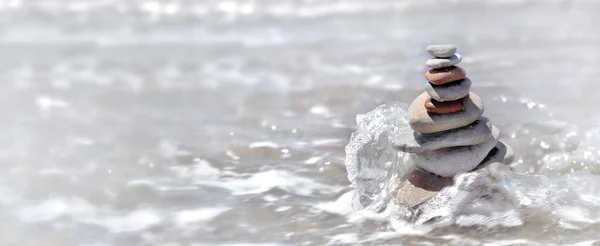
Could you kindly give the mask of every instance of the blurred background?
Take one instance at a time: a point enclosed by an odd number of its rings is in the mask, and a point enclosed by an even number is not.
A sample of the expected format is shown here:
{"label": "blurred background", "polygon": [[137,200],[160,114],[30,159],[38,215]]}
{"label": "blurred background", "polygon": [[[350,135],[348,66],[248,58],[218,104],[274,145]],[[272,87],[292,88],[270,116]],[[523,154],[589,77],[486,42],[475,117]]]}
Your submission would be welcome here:
{"label": "blurred background", "polygon": [[545,221],[533,226],[531,234],[508,232],[486,235],[414,235],[394,234],[383,224],[351,221],[340,213],[341,205],[334,202],[350,189],[344,166],[344,148],[356,126],[355,117],[385,103],[399,102],[406,105],[424,90],[425,47],[431,44],[456,44],[474,91],[484,99],[486,115],[504,131],[504,137],[516,150],[520,173],[565,173],[576,168],[595,175],[600,158],[597,123],[600,118],[600,85],[600,1],[588,0],[235,0],[0,0],[0,211],[0,245],[204,245],[229,244],[315,245],[369,242],[414,245],[425,243],[467,245],[523,239],[530,243],[593,241],[600,228],[595,221],[586,229],[556,241],[561,233],[544,233]]}

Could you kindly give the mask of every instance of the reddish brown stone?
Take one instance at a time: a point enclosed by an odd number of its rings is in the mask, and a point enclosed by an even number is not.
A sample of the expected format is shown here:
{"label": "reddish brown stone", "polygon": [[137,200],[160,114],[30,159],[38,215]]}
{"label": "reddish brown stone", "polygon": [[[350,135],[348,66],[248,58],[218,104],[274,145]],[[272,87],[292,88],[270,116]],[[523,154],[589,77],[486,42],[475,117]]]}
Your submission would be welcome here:
{"label": "reddish brown stone", "polygon": [[426,79],[432,84],[439,85],[448,83],[464,79],[466,76],[466,71],[458,66],[453,66],[449,67],[428,70],[425,74]]}
{"label": "reddish brown stone", "polygon": [[446,101],[442,102],[438,101],[435,100],[430,97],[429,96],[424,105],[427,111],[431,113],[445,114],[458,112],[464,109],[469,102],[470,100],[469,96],[453,101]]}

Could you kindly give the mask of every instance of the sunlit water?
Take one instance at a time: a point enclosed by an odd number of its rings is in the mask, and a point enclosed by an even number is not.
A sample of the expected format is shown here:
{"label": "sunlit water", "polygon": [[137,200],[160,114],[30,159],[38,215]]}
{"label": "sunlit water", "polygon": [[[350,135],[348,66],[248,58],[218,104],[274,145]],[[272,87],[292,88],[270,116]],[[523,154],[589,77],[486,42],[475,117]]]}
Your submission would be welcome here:
{"label": "sunlit water", "polygon": [[[0,245],[194,245],[239,244],[306,245],[366,243],[416,245],[501,245],[591,245],[600,240],[600,116],[598,84],[600,61],[599,2],[590,0],[506,1],[455,0],[451,1],[342,0],[322,1],[245,1],[137,0],[39,1],[0,0],[0,135]],[[412,99],[424,90],[424,48],[431,43],[456,43],[476,93],[484,99],[486,114],[503,132],[502,139],[512,146],[516,154],[514,172],[499,167],[459,177],[459,183],[430,204],[430,214],[415,216],[385,203],[389,192],[382,192],[404,171],[401,160],[385,144],[388,126],[403,127],[401,116]],[[382,168],[369,172],[370,181],[347,175],[345,146],[349,144],[349,162],[353,155]],[[494,200],[474,200],[469,192],[484,192],[495,191]],[[364,139],[351,141],[351,136],[358,128]],[[354,200],[353,190],[371,197]],[[422,224],[429,216],[439,218],[432,224]]]}

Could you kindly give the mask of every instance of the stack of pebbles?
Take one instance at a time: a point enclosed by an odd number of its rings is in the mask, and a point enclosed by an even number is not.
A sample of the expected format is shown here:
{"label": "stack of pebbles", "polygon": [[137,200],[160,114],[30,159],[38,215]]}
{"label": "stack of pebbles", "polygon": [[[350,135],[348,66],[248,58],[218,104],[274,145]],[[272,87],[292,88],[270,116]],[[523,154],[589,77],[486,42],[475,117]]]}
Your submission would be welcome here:
{"label": "stack of pebbles", "polygon": [[456,66],[462,59],[461,55],[457,53],[455,45],[433,45],[426,48],[427,52],[435,57],[426,61],[426,66],[432,68],[424,74],[428,81],[426,91],[417,97],[409,107],[408,112],[410,126],[414,132],[406,132],[394,140],[394,147],[400,151],[411,153],[410,156],[416,167],[406,180],[399,185],[396,196],[399,203],[411,207],[421,204],[445,187],[453,184],[453,177],[458,174],[472,171],[495,162],[510,163],[514,156],[509,146],[499,141],[500,133],[499,129],[492,125],[489,119],[483,116],[484,106],[480,97],[474,93],[470,92],[471,82],[466,76],[466,72],[463,68]]}

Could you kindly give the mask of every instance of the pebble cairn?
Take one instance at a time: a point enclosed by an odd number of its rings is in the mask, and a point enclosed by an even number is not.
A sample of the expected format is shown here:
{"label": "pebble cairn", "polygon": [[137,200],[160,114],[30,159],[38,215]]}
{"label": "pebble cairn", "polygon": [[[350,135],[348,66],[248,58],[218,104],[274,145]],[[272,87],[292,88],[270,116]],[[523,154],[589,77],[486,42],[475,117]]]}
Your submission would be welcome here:
{"label": "pebble cairn", "polygon": [[471,82],[466,76],[466,70],[456,65],[461,62],[462,58],[460,54],[456,53],[457,48],[453,45],[433,45],[426,48],[433,57],[426,62],[426,66],[430,68],[424,75],[427,80],[426,91],[420,95],[413,101],[408,110],[409,124],[414,132],[408,132],[402,137],[395,141],[394,146],[400,151],[411,153],[410,157],[416,167],[406,180],[399,184],[396,195],[396,199],[400,204],[413,207],[423,203],[436,194],[445,187],[453,184],[453,177],[458,174],[472,171],[495,162],[510,164],[514,156],[511,148],[499,140],[500,136],[500,130],[492,124],[488,118],[482,116],[484,108],[481,98],[470,90]]}

